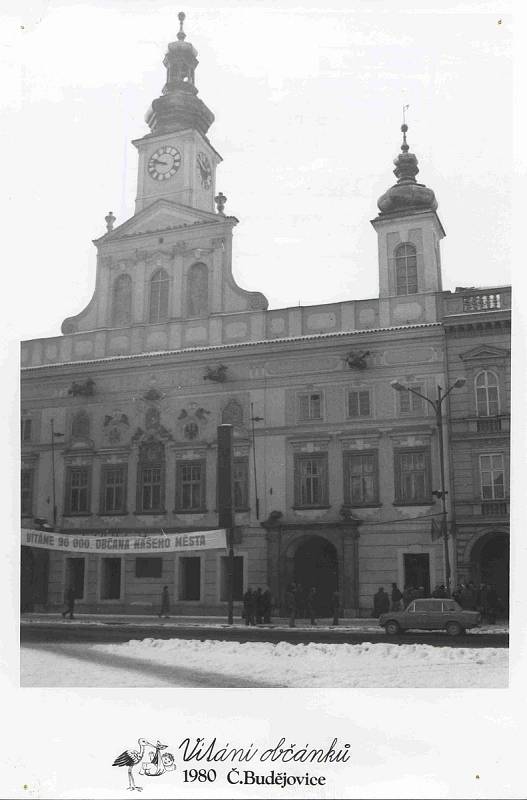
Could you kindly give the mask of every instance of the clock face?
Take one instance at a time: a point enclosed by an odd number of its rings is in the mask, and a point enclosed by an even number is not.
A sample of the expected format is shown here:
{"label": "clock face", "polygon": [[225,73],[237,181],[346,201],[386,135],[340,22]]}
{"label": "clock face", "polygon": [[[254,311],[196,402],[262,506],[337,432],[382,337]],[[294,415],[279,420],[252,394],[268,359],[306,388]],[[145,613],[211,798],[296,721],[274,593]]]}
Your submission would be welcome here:
{"label": "clock face", "polygon": [[157,149],[148,162],[148,174],[155,180],[161,181],[170,179],[177,171],[181,163],[181,155],[179,151],[176,147],[170,145],[166,145]]}
{"label": "clock face", "polygon": [[203,152],[199,152],[197,156],[197,166],[200,173],[201,182],[202,186],[206,189],[210,188],[212,181],[212,170],[210,162],[207,156]]}

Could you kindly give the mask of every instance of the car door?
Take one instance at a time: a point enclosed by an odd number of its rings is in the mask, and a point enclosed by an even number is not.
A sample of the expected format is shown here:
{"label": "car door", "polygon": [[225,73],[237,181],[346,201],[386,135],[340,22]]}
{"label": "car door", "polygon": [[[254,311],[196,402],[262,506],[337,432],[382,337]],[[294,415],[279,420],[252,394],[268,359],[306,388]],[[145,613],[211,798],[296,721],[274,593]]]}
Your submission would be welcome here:
{"label": "car door", "polygon": [[425,601],[417,599],[412,603],[413,608],[412,612],[408,615],[409,623],[408,627],[413,628],[420,628],[418,629],[426,628],[426,616],[423,604]]}

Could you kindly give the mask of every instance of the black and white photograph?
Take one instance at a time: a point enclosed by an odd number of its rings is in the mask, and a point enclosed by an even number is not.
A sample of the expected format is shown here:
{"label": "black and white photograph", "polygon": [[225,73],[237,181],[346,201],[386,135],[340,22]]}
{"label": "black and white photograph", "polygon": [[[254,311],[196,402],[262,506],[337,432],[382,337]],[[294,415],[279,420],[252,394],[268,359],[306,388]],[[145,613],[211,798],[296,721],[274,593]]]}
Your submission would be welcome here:
{"label": "black and white photograph", "polygon": [[[8,425],[6,476],[6,640],[14,634],[1,679],[22,736],[25,711],[33,706],[42,750],[34,764],[18,744],[8,751],[8,797],[122,797],[139,790],[147,797],[522,797],[517,761],[523,735],[520,658],[526,656],[520,513],[523,424],[516,404],[525,381],[524,332],[513,326],[513,233],[520,162],[515,154],[520,18],[512,3],[498,9],[487,2],[420,3],[240,4],[43,0],[5,6],[2,117],[8,249],[4,349]],[[89,780],[79,747],[88,747]]]}

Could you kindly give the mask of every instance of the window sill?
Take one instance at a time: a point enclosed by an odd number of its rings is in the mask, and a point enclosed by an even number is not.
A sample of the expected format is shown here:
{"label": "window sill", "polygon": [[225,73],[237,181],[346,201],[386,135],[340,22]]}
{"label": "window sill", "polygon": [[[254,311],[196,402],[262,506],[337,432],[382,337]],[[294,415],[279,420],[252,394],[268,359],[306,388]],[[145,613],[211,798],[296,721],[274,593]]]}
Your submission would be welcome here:
{"label": "window sill", "polygon": [[167,513],[166,509],[161,509],[157,510],[145,510],[132,512],[136,516],[159,516],[166,515]]}
{"label": "window sill", "polygon": [[374,502],[370,503],[361,503],[363,504],[355,503],[345,503],[344,508],[349,510],[365,508],[379,508],[383,506],[383,504],[378,502]]}
{"label": "window sill", "polygon": [[63,517],[90,517],[95,515],[91,512],[64,512]]}
{"label": "window sill", "polygon": [[311,506],[293,506],[292,509],[296,511],[297,510],[326,510],[331,508],[331,506],[329,505],[313,505]]}
{"label": "window sill", "polygon": [[304,418],[299,418],[296,420],[297,424],[323,422],[325,418],[319,417],[317,418],[310,418],[302,419]]}
{"label": "window sill", "polygon": [[391,504],[394,506],[428,506],[435,505],[435,500],[431,499],[424,499],[417,501],[395,501]]}
{"label": "window sill", "polygon": [[106,517],[114,516],[115,517],[128,515],[130,512],[125,509],[124,510],[118,511],[106,511],[102,510],[98,512],[97,516]]}
{"label": "window sill", "polygon": [[194,509],[173,509],[173,513],[177,515],[190,515],[207,514],[208,510],[206,508]]}

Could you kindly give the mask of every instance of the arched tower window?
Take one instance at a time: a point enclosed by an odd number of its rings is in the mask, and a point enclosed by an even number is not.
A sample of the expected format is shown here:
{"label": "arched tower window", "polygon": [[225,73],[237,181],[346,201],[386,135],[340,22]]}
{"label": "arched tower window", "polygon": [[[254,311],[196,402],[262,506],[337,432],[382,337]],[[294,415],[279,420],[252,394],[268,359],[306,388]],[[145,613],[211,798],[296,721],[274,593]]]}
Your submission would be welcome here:
{"label": "arched tower window", "polygon": [[187,307],[189,316],[202,316],[208,314],[208,270],[206,265],[202,263],[196,263],[189,269],[187,280]]}
{"label": "arched tower window", "polygon": [[122,326],[130,324],[131,318],[132,281],[129,274],[121,274],[116,279],[114,283],[113,290],[112,317],[112,322],[114,326]]}
{"label": "arched tower window", "polygon": [[403,243],[396,248],[395,257],[396,295],[407,295],[417,293],[418,289],[417,276],[417,264],[416,249],[413,244]]}
{"label": "arched tower window", "polygon": [[499,393],[498,380],[495,373],[487,370],[484,370],[477,374],[475,381],[475,389],[476,397],[477,415],[481,417],[490,416],[496,416],[499,412]]}
{"label": "arched tower window", "polygon": [[72,421],[71,430],[72,438],[88,438],[90,433],[90,422],[89,417],[86,411],[80,410],[75,415]]}
{"label": "arched tower window", "polygon": [[150,285],[149,322],[154,323],[162,322],[167,320],[168,316],[169,280],[168,275],[164,269],[158,269],[151,278]]}

